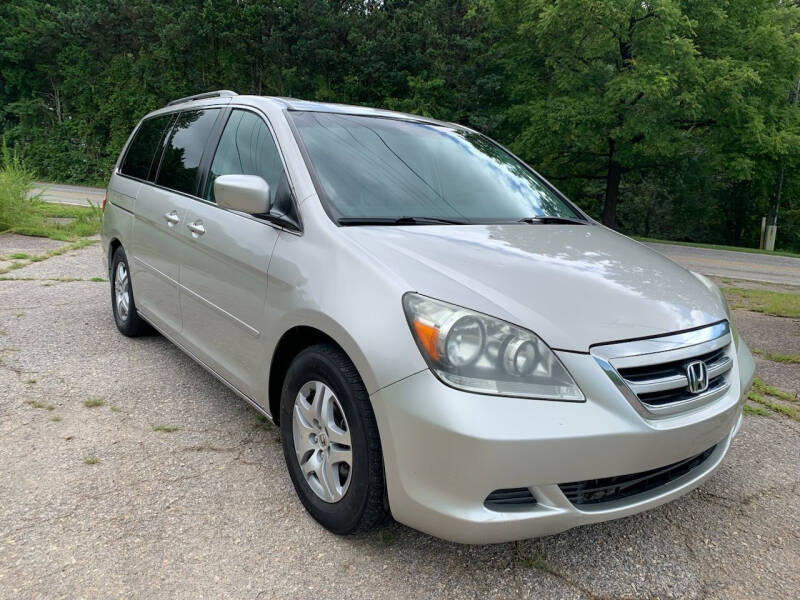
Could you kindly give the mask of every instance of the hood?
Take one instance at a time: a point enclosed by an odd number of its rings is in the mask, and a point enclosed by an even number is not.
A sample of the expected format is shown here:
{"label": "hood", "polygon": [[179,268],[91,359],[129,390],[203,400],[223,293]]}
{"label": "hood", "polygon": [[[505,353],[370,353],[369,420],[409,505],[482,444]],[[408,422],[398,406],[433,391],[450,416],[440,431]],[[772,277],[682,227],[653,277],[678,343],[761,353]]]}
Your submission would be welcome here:
{"label": "hood", "polygon": [[342,227],[340,231],[412,291],[501,318],[535,332],[554,349],[586,352],[594,344],[659,335],[706,325],[726,318],[726,310],[718,294],[687,270],[645,246],[599,225],[546,225],[506,224],[502,225],[384,226]]}

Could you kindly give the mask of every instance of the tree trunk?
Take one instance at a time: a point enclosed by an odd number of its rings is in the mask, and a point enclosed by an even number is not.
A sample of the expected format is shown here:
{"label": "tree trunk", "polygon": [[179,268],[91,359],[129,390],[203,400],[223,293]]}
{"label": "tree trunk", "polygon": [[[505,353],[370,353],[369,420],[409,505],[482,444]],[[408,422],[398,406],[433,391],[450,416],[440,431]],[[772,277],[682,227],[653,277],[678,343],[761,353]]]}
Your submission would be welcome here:
{"label": "tree trunk", "polygon": [[778,211],[781,199],[784,180],[785,165],[785,161],[782,157],[776,179],[776,190],[774,203],[771,203],[769,209],[766,221],[766,225],[771,226],[777,226]]}
{"label": "tree trunk", "polygon": [[[780,205],[784,180],[785,162],[785,158],[781,156],[775,185],[776,191],[774,201],[770,205],[766,222],[767,226],[777,226],[778,211]],[[800,100],[800,79],[798,79],[796,86],[790,98],[790,104],[797,104]]]}
{"label": "tree trunk", "polygon": [[603,224],[611,228],[616,229],[616,214],[622,171],[622,167],[614,158],[614,140],[609,138],[609,157],[606,180],[606,185],[602,220]]}

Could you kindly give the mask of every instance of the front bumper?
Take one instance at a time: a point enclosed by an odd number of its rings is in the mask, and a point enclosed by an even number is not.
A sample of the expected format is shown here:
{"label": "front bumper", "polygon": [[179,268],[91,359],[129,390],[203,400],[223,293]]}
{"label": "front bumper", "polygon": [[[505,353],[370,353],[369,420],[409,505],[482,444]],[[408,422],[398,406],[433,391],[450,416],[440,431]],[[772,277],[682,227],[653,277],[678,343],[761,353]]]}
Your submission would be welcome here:
{"label": "front bumper", "polygon": [[[372,399],[382,441],[390,508],[395,520],[438,537],[462,543],[493,543],[552,534],[577,526],[627,516],[659,505],[683,495],[707,479],[720,464],[741,424],[742,406],[754,372],[753,359],[743,342],[739,341],[732,387],[726,395],[703,408],[656,420],[645,420],[625,399],[590,355],[562,352],[557,353],[588,398],[586,402],[574,403],[499,397],[467,393],[446,387],[427,369],[374,393]],[[701,453],[715,445],[713,453],[693,470],[657,488],[628,498],[578,507],[570,503],[557,484],[650,471]],[[488,509],[483,502],[493,490],[528,487],[537,503],[502,511]]]}

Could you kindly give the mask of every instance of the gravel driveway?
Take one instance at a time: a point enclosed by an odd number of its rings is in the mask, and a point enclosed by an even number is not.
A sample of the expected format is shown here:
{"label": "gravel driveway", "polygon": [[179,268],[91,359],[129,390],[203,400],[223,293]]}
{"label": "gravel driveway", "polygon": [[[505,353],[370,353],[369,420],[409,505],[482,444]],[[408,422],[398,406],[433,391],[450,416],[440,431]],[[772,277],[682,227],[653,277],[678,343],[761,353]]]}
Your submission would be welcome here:
{"label": "gravel driveway", "polygon": [[[706,484],[682,499],[642,515],[514,544],[462,546],[440,541],[395,523],[372,535],[341,538],[326,532],[308,517],[297,500],[284,467],[278,431],[161,336],[130,340],[118,334],[111,319],[108,283],[89,280],[103,276],[99,247],[94,245],[13,270],[2,277],[31,278],[0,282],[0,598],[59,597],[436,598],[797,598],[800,581],[800,423],[781,416],[748,416],[723,466]],[[0,254],[10,254],[15,238],[0,235]]]}

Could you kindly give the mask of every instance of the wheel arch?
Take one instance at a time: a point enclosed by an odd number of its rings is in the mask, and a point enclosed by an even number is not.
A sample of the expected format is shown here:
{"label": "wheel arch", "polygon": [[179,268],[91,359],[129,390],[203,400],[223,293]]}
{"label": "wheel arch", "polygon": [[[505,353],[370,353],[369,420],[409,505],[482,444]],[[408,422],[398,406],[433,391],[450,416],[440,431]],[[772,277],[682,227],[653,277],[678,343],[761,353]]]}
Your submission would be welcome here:
{"label": "wheel arch", "polygon": [[275,347],[270,363],[268,383],[268,397],[269,411],[275,424],[279,423],[281,392],[286,373],[293,359],[306,348],[317,344],[326,343],[331,344],[342,350],[354,364],[368,392],[371,393],[378,388],[373,374],[364,356],[353,339],[344,330],[336,331],[337,327],[322,326],[318,323],[310,324],[295,324],[284,331]]}
{"label": "wheel arch", "polygon": [[117,248],[122,247],[122,244],[118,237],[112,237],[109,242],[108,247],[108,252],[107,261],[109,272],[109,277],[111,271],[113,258],[115,251],[116,253]]}

